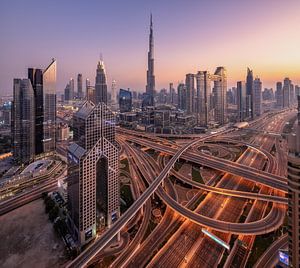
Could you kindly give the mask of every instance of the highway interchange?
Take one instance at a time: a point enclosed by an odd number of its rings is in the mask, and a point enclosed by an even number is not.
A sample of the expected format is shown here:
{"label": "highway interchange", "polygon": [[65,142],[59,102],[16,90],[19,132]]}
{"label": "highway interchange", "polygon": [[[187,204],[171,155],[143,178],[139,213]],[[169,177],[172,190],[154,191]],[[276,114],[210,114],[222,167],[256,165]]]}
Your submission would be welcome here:
{"label": "highway interchange", "polygon": [[[254,121],[250,125],[253,130],[257,129],[257,134],[251,135],[243,129],[223,128],[218,132],[211,134],[177,136],[171,135],[156,135],[122,129],[118,129],[117,140],[121,149],[121,153],[128,160],[129,173],[124,172],[131,180],[131,189],[135,201],[111,228],[107,230],[101,235],[75,259],[69,263],[67,267],[82,267],[101,262],[104,250],[118,233],[124,234],[135,226],[137,230],[120,250],[111,251],[117,255],[110,267],[215,267],[223,261],[224,267],[244,267],[250,255],[256,236],[273,232],[282,226],[286,214],[287,196],[287,183],[285,167],[285,142],[280,136],[269,133],[282,133],[286,122],[295,117],[295,111],[287,111],[270,113]],[[65,165],[46,181],[44,177],[32,188],[0,203],[0,213],[4,214],[13,209],[40,197],[42,192],[54,190],[57,186],[57,179],[65,176]],[[184,174],[178,167],[183,163],[197,168],[201,167],[210,171],[212,175],[201,183]],[[151,233],[147,232],[152,214],[154,194],[165,204],[160,221]],[[206,229],[231,246],[229,252],[202,233],[202,229]],[[265,255],[275,257],[275,252],[283,242],[279,240]],[[191,196],[188,200],[183,201],[179,189],[185,189]],[[231,148],[238,148],[241,152],[238,156]],[[266,257],[262,257],[259,264],[267,262]],[[149,150],[155,152],[155,156],[148,154]],[[202,151],[202,147],[208,148],[208,152]],[[216,156],[209,151],[219,152]],[[229,157],[222,157],[221,152]],[[224,253],[227,257],[223,260]]]}
{"label": "highway interchange", "polygon": [[[133,183],[140,185],[142,180],[148,187],[140,190],[141,194],[137,198],[133,205],[122,215],[118,221],[73,261],[69,264],[69,268],[86,266],[109,242],[116,234],[122,230],[137,213],[141,213],[141,209],[155,193],[166,205],[165,212],[161,221],[149,236],[142,238],[145,234],[146,226],[144,220],[140,225],[139,233],[132,240],[130,244],[130,250],[126,250],[112,263],[111,267],[134,267],[138,263],[148,267],[215,267],[222,259],[225,249],[201,233],[202,227],[212,232],[224,241],[229,243],[234,236],[233,246],[225,263],[225,267],[243,267],[249,257],[256,235],[266,234],[280,228],[285,217],[287,200],[286,196],[287,182],[282,165],[278,164],[278,155],[282,149],[278,135],[268,135],[267,133],[281,133],[287,121],[296,116],[294,112],[288,111],[275,115],[270,115],[261,119],[252,124],[251,128],[263,129],[262,133],[250,136],[250,140],[246,141],[238,140],[243,130],[224,129],[218,133],[186,137],[185,140],[168,139],[154,135],[120,129],[117,136],[123,153],[127,155],[130,165],[135,171]],[[224,175],[209,184],[203,184],[190,179],[175,170],[175,165],[180,159],[185,162],[206,167],[219,172]],[[196,148],[204,143],[210,147],[209,143],[224,144],[231,146],[245,146],[243,153],[234,161],[203,153]],[[179,202],[175,184],[169,180],[170,176],[174,176],[176,180],[188,185],[198,192],[187,205]],[[150,148],[158,153],[157,159],[152,158],[147,152]],[[144,216],[149,218],[149,209],[143,209]],[[162,247],[155,246],[155,242],[165,243]],[[239,223],[242,214],[246,218]],[[239,262],[242,266],[236,266]],[[140,259],[139,255],[145,256]]]}

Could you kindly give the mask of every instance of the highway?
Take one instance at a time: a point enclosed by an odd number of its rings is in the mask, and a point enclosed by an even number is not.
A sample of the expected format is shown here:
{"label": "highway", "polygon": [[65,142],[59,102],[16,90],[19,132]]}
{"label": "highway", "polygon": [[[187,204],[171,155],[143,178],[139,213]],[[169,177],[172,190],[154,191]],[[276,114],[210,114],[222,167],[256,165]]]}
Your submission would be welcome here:
{"label": "highway", "polygon": [[[267,186],[272,188],[277,189],[285,193],[287,192],[287,178],[273,174],[263,171],[258,170],[254,168],[224,159],[219,159],[210,155],[195,153],[191,152],[187,152],[182,154],[181,158],[194,163],[205,166],[231,174],[240,176],[257,183],[263,184]],[[129,140],[133,142],[171,155],[175,155],[176,149],[164,145],[158,144],[154,142],[149,141],[133,137],[125,137]]]}
{"label": "highway", "polygon": [[[177,213],[195,223],[221,232],[237,234],[264,234],[272,231],[277,229],[282,223],[283,219],[283,215],[285,212],[285,206],[280,204],[275,205],[274,207],[267,216],[260,220],[248,223],[235,223],[218,220],[199,214],[189,210],[180,204],[178,203],[163,190],[162,187],[158,187],[157,193],[162,200],[171,208]],[[148,168],[151,173],[150,175],[140,166],[149,164],[153,165],[153,169],[156,170],[158,169],[157,165],[153,159],[149,158],[147,162],[141,160],[140,155],[136,153],[135,156],[135,162],[136,164],[142,172],[143,176],[146,178],[155,178],[156,174]],[[168,161],[167,165],[170,163]]]}
{"label": "highway", "polygon": [[[87,264],[126,224],[132,217],[143,205],[150,196],[156,191],[159,196],[173,209],[178,213],[198,224],[205,225],[206,220],[211,228],[225,232],[241,234],[254,234],[265,233],[278,228],[282,222],[282,215],[285,210],[285,206],[281,204],[274,204],[269,214],[263,219],[253,222],[243,224],[219,221],[211,221],[211,219],[188,210],[184,207],[179,205],[174,199],[164,192],[160,185],[163,181],[165,177],[169,174],[172,167],[179,158],[184,158],[195,163],[204,162],[204,165],[214,168],[213,164],[218,167],[215,169],[235,174],[260,183],[277,189],[283,192],[286,192],[286,178],[279,176],[273,175],[267,172],[259,171],[246,165],[245,166],[233,164],[231,161],[226,162],[224,159],[220,160],[206,155],[198,155],[191,152],[185,152],[190,147],[203,140],[213,136],[212,134],[201,139],[197,139],[189,143],[178,150],[178,146],[175,145],[167,150],[166,146],[162,144],[157,144],[156,142],[142,141],[138,138],[125,136],[126,139],[159,151],[163,151],[173,156],[158,176],[154,180],[149,187],[113,226],[109,229],[89,247],[72,262],[68,267],[81,267]],[[232,169],[228,172],[228,166]]]}
{"label": "highway", "polygon": [[106,246],[113,237],[117,235],[120,231],[139,209],[144,205],[147,200],[157,189],[169,172],[177,160],[181,157],[182,153],[195,144],[202,140],[198,139],[191,142],[184,146],[174,154],[174,155],[160,174],[147,189],[132,205],[114,224],[111,228],[110,228],[104,233],[92,244],[66,267],[84,267],[88,262],[92,260],[95,255]]}
{"label": "highway", "polygon": [[57,187],[57,179],[44,183],[39,185],[32,189],[20,194],[15,196],[0,203],[0,216],[26,204],[37,199],[41,198],[43,192],[54,191]]}
{"label": "highway", "polygon": [[[208,239],[205,239],[205,243],[201,243],[204,246],[200,247],[204,250],[200,251],[196,250],[198,248],[191,248],[191,252],[198,255],[198,257],[202,257],[203,262],[199,262],[199,259],[195,258],[195,261],[189,262],[189,265],[186,267],[204,267],[205,262],[209,267],[216,262],[211,262],[213,259],[218,261],[219,257],[217,251],[221,253],[223,249],[221,248],[213,242]],[[186,235],[186,239],[182,240],[183,234],[178,237],[180,240],[179,246],[181,243],[180,251],[175,248],[168,246],[166,250],[171,254],[165,256],[167,257],[164,259],[168,262],[165,263],[161,262],[154,267],[162,267],[160,266],[169,267],[175,267],[180,263],[175,264],[173,261],[175,258],[180,261],[177,256],[182,256],[181,252],[183,251],[183,244],[186,244],[187,247],[191,239],[193,243],[197,243],[196,240],[192,240],[193,232],[189,231]],[[233,205],[229,206],[227,211],[233,213],[233,208],[236,207],[232,204]],[[212,203],[207,211],[212,211]],[[224,235],[220,235],[223,233],[219,233],[218,236],[224,237]],[[217,203],[217,199],[215,198],[213,203]],[[185,267],[182,262],[180,267]],[[216,216],[214,212],[212,216]],[[149,267],[153,267],[150,264]],[[240,265],[236,267],[241,267]],[[281,214],[284,216],[284,213]],[[223,217],[226,215],[222,215]]]}
{"label": "highway", "polygon": [[253,268],[266,268],[275,267],[275,266],[278,262],[278,253],[279,249],[285,249],[285,251],[288,247],[288,236],[289,235],[285,234],[275,241],[274,242],[264,253],[259,259],[256,263]]}

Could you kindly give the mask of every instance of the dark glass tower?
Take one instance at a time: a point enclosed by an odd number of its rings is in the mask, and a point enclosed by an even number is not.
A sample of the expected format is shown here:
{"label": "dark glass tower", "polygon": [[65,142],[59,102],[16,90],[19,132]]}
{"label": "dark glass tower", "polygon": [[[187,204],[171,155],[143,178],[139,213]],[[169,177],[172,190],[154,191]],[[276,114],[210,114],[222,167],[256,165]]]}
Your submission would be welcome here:
{"label": "dark glass tower", "polygon": [[28,78],[31,82],[33,89],[34,93],[35,107],[35,154],[37,155],[43,153],[49,153],[55,151],[55,144],[56,108],[56,61],[53,59],[52,61],[44,71],[40,69],[30,68],[28,70]]}
{"label": "dark glass tower", "polygon": [[150,22],[150,29],[149,42],[148,61],[147,80],[146,90],[146,94],[149,96],[148,99],[148,106],[154,106],[154,99],[155,85],[154,66],[154,45],[153,30],[152,15],[151,13]]}
{"label": "dark glass tower", "polygon": [[37,155],[43,153],[43,140],[44,136],[43,133],[44,112],[43,84],[43,72],[41,69],[29,68],[28,71],[28,79],[30,79],[32,87],[33,87],[35,104],[35,154]]}
{"label": "dark glass tower", "polygon": [[35,123],[34,116],[35,112],[34,99],[34,92],[31,83],[29,79],[14,79],[13,97],[12,114],[12,133],[13,145],[12,143],[14,159],[20,164],[28,163],[34,160],[35,152]]}
{"label": "dark glass tower", "polygon": [[56,147],[56,61],[53,59],[52,61],[44,71],[43,74],[43,120],[44,118],[43,127],[43,152],[47,154],[55,151]]}
{"label": "dark glass tower", "polygon": [[248,68],[247,69],[246,86],[246,117],[252,117],[253,119],[253,108],[254,110],[253,103],[253,79],[254,81],[253,75],[253,71]]}
{"label": "dark glass tower", "polygon": [[121,89],[120,88],[119,97],[119,105],[120,111],[121,113],[126,112],[130,112],[132,109],[132,94],[129,90]]}
{"label": "dark glass tower", "polygon": [[77,97],[80,99],[84,98],[83,97],[83,87],[82,74],[78,74],[77,79]]}

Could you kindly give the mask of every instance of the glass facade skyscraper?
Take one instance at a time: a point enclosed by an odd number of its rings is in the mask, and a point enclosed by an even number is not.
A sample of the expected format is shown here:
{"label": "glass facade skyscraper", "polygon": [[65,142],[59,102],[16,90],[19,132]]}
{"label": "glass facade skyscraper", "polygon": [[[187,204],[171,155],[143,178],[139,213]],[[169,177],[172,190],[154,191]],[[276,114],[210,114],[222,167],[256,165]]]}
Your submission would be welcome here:
{"label": "glass facade skyscraper", "polygon": [[293,131],[290,135],[288,140],[289,148],[287,173],[288,171],[288,210],[287,214],[288,218],[288,230],[289,244],[288,242],[289,250],[289,267],[300,267],[300,223],[299,219],[300,211],[300,195],[299,191],[300,185],[300,96],[298,96],[298,122],[293,129]]}
{"label": "glass facade skyscraper", "polygon": [[246,86],[246,116],[247,118],[252,117],[253,119],[253,78],[253,71],[248,68],[247,69]]}
{"label": "glass facade skyscraper", "polygon": [[132,92],[128,91],[130,90],[120,89],[119,94],[119,108],[121,113],[126,112],[130,112],[132,109]]}
{"label": "glass facade skyscraper", "polygon": [[202,126],[207,126],[209,121],[210,104],[211,86],[211,81],[210,76],[208,71],[200,71],[195,75],[196,79],[196,87],[197,93],[196,106],[197,120],[197,124],[201,125]]}
{"label": "glass facade skyscraper", "polygon": [[12,143],[13,150],[13,154],[14,158],[17,163],[22,164],[28,163],[34,160],[35,152],[35,104],[34,92],[33,88],[29,79],[14,79],[13,95],[12,112],[12,135],[13,145]]}
{"label": "glass facade skyscraper", "polygon": [[110,227],[112,223],[118,219],[120,215],[120,207],[119,202],[120,198],[119,181],[119,154],[115,139],[115,117],[104,102],[96,105],[91,102],[87,101],[74,116],[74,121],[73,125],[74,133],[74,142],[68,149],[69,174],[68,179],[68,190],[69,206],[74,235],[78,240],[79,244],[83,245],[91,240],[96,234],[96,230],[104,220],[106,226]]}
{"label": "glass facade skyscraper", "polygon": [[226,94],[227,90],[227,78],[226,71],[225,67],[217,67],[217,68],[213,76],[214,83],[215,103],[214,112],[215,122],[219,123],[220,125],[224,125],[227,121],[227,98]]}
{"label": "glass facade skyscraper", "polygon": [[53,59],[49,66],[44,70],[43,75],[43,120],[44,118],[43,127],[43,152],[46,153],[54,152],[56,148],[56,61]]}
{"label": "glass facade skyscraper", "polygon": [[149,42],[148,61],[147,79],[146,92],[147,96],[148,94],[147,101],[149,103],[145,103],[145,106],[154,106],[154,101],[155,85],[154,66],[154,43],[153,30],[152,15],[151,13],[150,22],[150,29]]}
{"label": "glass facade skyscraper", "polygon": [[34,93],[35,111],[35,154],[37,155],[43,153],[43,146],[44,132],[43,128],[44,116],[44,107],[43,86],[43,73],[41,69],[29,68],[28,71],[28,79],[30,79],[33,89]]}
{"label": "glass facade skyscraper", "polygon": [[52,61],[44,71],[42,69],[28,68],[28,78],[30,79],[33,89],[34,93],[35,109],[35,154],[38,155],[44,153],[50,153],[55,151],[56,127],[56,61],[53,59]]}
{"label": "glass facade skyscraper", "polygon": [[241,81],[240,81],[238,82],[237,83],[237,105],[238,117],[238,121],[243,121],[246,119],[247,115],[247,108],[246,103],[247,97],[246,90],[246,86],[245,82]]}

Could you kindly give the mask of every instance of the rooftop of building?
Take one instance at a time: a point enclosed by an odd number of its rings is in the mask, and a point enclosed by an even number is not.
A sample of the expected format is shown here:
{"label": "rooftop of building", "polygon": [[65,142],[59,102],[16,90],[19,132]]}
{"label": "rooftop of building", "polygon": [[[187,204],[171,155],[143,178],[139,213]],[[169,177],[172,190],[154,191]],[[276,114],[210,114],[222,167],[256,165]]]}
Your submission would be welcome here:
{"label": "rooftop of building", "polygon": [[76,143],[73,143],[69,146],[68,151],[68,152],[74,156],[78,159],[79,159],[85,154],[86,150],[77,144]]}
{"label": "rooftop of building", "polygon": [[83,119],[86,119],[95,107],[95,106],[92,102],[88,101],[87,100],[75,114],[75,116]]}

